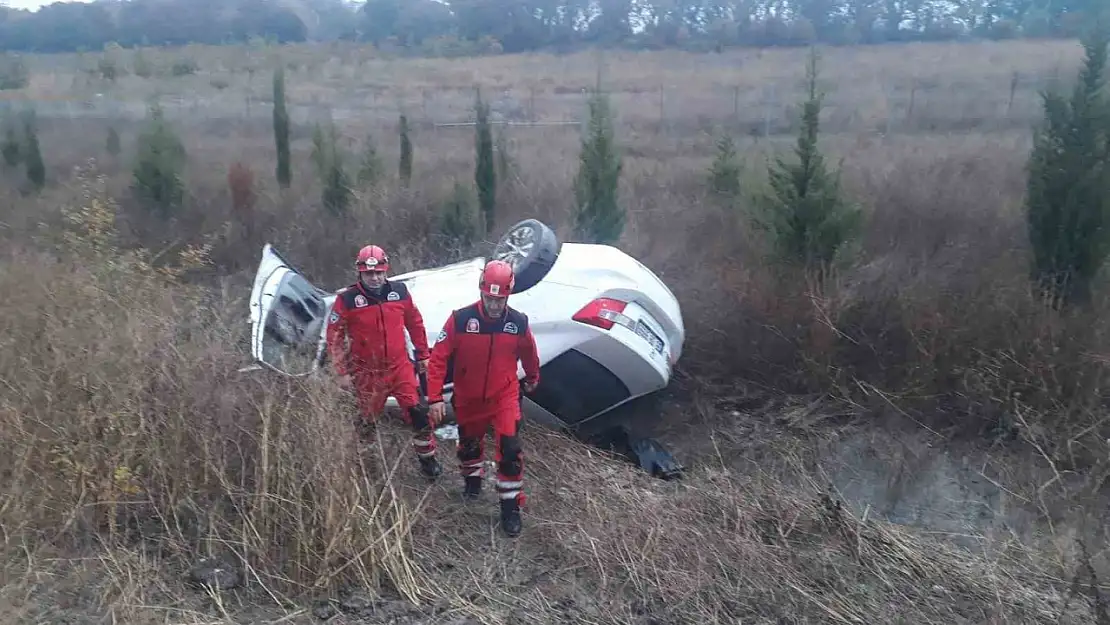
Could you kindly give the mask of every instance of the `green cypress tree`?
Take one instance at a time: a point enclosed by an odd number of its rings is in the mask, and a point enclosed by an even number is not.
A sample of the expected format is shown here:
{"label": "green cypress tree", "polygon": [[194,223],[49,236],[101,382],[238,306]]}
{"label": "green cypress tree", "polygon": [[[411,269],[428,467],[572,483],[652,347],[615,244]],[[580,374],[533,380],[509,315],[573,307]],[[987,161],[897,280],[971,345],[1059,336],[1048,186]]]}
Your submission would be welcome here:
{"label": "green cypress tree", "polygon": [[620,239],[625,223],[625,213],[619,203],[618,192],[619,179],[623,168],[623,163],[616,146],[612,117],[608,98],[602,91],[599,84],[589,100],[589,121],[581,146],[579,169],[575,179],[575,195],[576,203],[575,226],[577,236],[588,242],[611,244]]}
{"label": "green cypress tree", "polygon": [[277,157],[277,162],[275,174],[280,186],[287,189],[291,183],[291,159],[290,152],[289,119],[286,104],[284,73],[284,67],[280,65],[275,69],[273,77],[273,125]]}
{"label": "green cypress tree", "polygon": [[184,198],[184,185],[182,174],[186,158],[186,153],[182,142],[165,119],[162,110],[157,104],[150,108],[146,126],[137,139],[137,156],[132,175],[132,189],[138,197],[148,202],[158,211],[165,215],[179,207]]}
{"label": "green cypress tree", "polygon": [[21,163],[22,157],[22,150],[21,143],[14,124],[8,119],[5,124],[5,129],[3,143],[0,147],[0,152],[7,167],[12,168],[16,167]]}
{"label": "green cypress tree", "polygon": [[115,127],[109,127],[106,142],[106,150],[112,157],[120,155],[122,149],[120,136]]}
{"label": "green cypress tree", "polygon": [[36,190],[41,190],[45,185],[46,171],[37,134],[37,127],[34,110],[26,111],[24,118],[24,146],[21,151],[24,157],[27,178]]}
{"label": "green cypress tree", "polygon": [[444,260],[450,262],[462,258],[465,252],[473,245],[477,232],[475,216],[472,207],[471,190],[464,185],[456,181],[453,188],[453,193],[443,207],[440,219],[440,234],[448,253]]}
{"label": "green cypress tree", "polygon": [[771,192],[760,197],[763,214],[756,219],[757,225],[770,232],[774,245],[783,259],[792,263],[799,263],[809,270],[824,268],[832,262],[838,250],[857,234],[862,215],[860,209],[843,197],[838,174],[830,172],[818,147],[819,120],[822,98],[817,89],[817,53],[811,50],[807,71],[808,98],[803,104],[802,123],[795,150],[796,162],[790,163],[779,157],[769,173]]}
{"label": "green cypress tree", "polygon": [[727,198],[736,198],[740,193],[740,181],[741,169],[733,138],[728,133],[721,135],[717,142],[717,153],[710,169],[710,185],[714,193]]}
{"label": "green cypress tree", "polygon": [[1110,100],[1105,92],[1108,38],[1108,30],[1100,28],[1084,39],[1085,60],[1070,98],[1049,92],[1042,93],[1044,122],[1036,132],[1028,168],[1026,210],[1029,237],[1033,254],[1033,276],[1045,295],[1057,305],[1088,300],[1091,283],[1110,252]]}
{"label": "green cypress tree", "polygon": [[351,184],[345,168],[343,155],[340,149],[338,132],[334,125],[330,124],[325,132],[318,124],[314,133],[314,146],[313,157],[322,188],[322,202],[326,210],[337,217],[346,214],[352,198]]}
{"label": "green cypress tree", "polygon": [[399,170],[399,175],[401,182],[404,187],[408,187],[411,180],[413,163],[413,148],[410,137],[410,132],[407,117],[401,113],[399,123],[400,147]]}
{"label": "green cypress tree", "polygon": [[496,197],[496,177],[492,135],[489,117],[490,112],[488,104],[483,102],[479,90],[476,97],[476,106],[475,145],[476,153],[475,184],[477,189],[478,201],[485,226],[486,234],[492,233],[495,223]]}
{"label": "green cypress tree", "polygon": [[376,143],[372,135],[368,134],[365,141],[363,151],[362,158],[357,176],[359,183],[363,185],[374,185],[379,179],[382,172],[382,162],[377,150]]}

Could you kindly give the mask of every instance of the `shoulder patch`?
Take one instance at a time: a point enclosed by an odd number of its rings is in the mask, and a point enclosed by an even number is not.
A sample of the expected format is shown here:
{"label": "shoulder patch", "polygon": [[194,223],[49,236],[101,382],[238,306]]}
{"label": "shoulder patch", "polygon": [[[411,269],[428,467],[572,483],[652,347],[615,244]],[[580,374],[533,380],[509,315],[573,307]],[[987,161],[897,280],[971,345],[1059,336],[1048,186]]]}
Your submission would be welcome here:
{"label": "shoulder patch", "polygon": [[446,340],[447,338],[447,332],[441,329],[439,333],[436,338],[435,343],[437,344]]}
{"label": "shoulder patch", "polygon": [[354,307],[354,298],[358,291],[354,285],[350,285],[337,292],[337,298],[341,301],[345,308],[350,308]]}
{"label": "shoulder patch", "polygon": [[338,312],[333,310],[329,316],[329,324],[334,324],[339,321],[340,317]]}

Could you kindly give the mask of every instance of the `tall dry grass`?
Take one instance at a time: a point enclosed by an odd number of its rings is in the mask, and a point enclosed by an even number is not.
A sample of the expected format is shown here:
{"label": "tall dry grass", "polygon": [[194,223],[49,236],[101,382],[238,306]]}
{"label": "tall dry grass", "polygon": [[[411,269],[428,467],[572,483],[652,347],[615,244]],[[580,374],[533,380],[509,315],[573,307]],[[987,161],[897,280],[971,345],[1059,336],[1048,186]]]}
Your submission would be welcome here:
{"label": "tall dry grass", "polygon": [[0,473],[6,486],[0,503],[5,587],[45,558],[103,559],[105,572],[93,584],[102,605],[144,605],[144,580],[129,580],[137,558],[187,570],[204,554],[276,600],[312,591],[324,592],[348,582],[376,587],[387,583],[408,599],[423,593],[412,558],[410,530],[420,503],[401,499],[386,477],[397,468],[392,457],[378,457],[356,448],[352,420],[338,416],[355,409],[338,390],[318,383],[250,377],[236,372],[244,363],[240,347],[244,329],[234,305],[184,281],[184,274],[207,263],[205,248],[190,248],[155,269],[148,253],[120,250],[115,237],[116,203],[104,192],[104,179],[87,170],[79,174],[69,192],[84,200],[65,211],[67,226],[54,254],[22,244],[4,251],[0,287],[6,295],[0,330],[0,381],[5,389],[0,404]]}
{"label": "tall dry grass", "polygon": [[702,337],[711,332],[730,339],[694,344],[707,350],[704,361],[775,387],[804,392],[824,392],[874,408],[888,402],[916,411],[926,424],[967,434],[1011,434],[1015,412],[1035,411],[1046,427],[1058,428],[1061,443],[1096,422],[1107,372],[1103,355],[1107,353],[1106,298],[1101,294],[1089,309],[1057,311],[1042,303],[1030,287],[1027,235],[1022,207],[1024,146],[979,137],[945,153],[922,153],[909,142],[847,155],[846,173],[851,191],[868,209],[868,222],[852,265],[820,280],[786,271],[763,260],[764,243],[743,233],[744,247],[698,264],[711,274],[687,300],[700,302],[689,314]]}
{"label": "tall dry grass", "polygon": [[[620,245],[659,273],[681,298],[691,332],[682,367],[690,377],[721,384],[736,378],[788,392],[829,393],[869,410],[904,409],[932,428],[965,434],[1012,435],[1014,410],[1030,410],[1047,426],[1060,427],[1059,441],[1101,434],[1088,428],[1100,404],[1106,345],[1102,299],[1087,311],[1058,313],[1041,305],[1029,290],[1027,238],[1022,210],[1029,131],[875,135],[863,132],[826,135],[821,141],[832,162],[843,164],[846,190],[867,212],[867,225],[851,265],[820,283],[786,273],[765,258],[766,243],[750,229],[746,215],[753,196],[763,191],[767,159],[790,148],[787,138],[738,138],[745,175],[742,201],[727,207],[708,195],[707,172],[713,152],[713,134],[643,133],[623,122],[617,133],[626,162],[620,196],[630,218]],[[192,199],[172,223],[161,223],[129,199],[127,161],[103,160],[110,192],[123,205],[119,226],[127,243],[171,252],[187,242],[211,242],[213,263],[206,277],[244,290],[263,242],[273,243],[321,286],[336,287],[351,281],[349,256],[369,239],[389,247],[400,271],[448,260],[437,224],[456,182],[473,183],[473,136],[470,127],[417,132],[414,182],[409,190],[395,184],[397,151],[393,124],[373,126],[388,176],[378,187],[359,189],[349,217],[332,219],[320,207],[319,189],[309,166],[310,130],[294,125],[294,183],[282,193],[272,181],[273,149],[268,127],[244,125],[223,138],[204,125],[172,119],[191,155],[186,175]],[[524,216],[540,217],[567,236],[573,208],[572,183],[577,165],[578,137],[574,128],[508,128],[505,146],[509,168],[499,191],[498,229]],[[56,171],[74,163],[77,154],[98,152],[101,133],[95,124],[82,122],[89,139],[72,138],[70,123],[59,121],[45,133],[44,146],[69,140],[73,151],[46,150]],[[235,162],[249,163],[256,176],[258,199],[248,228],[239,222],[226,181],[228,168]],[[24,199],[12,202],[30,224],[50,217],[50,204],[66,201],[64,189],[54,188],[34,205]],[[338,123],[353,141],[362,138],[362,122]],[[963,82],[933,87],[957,92]]]}

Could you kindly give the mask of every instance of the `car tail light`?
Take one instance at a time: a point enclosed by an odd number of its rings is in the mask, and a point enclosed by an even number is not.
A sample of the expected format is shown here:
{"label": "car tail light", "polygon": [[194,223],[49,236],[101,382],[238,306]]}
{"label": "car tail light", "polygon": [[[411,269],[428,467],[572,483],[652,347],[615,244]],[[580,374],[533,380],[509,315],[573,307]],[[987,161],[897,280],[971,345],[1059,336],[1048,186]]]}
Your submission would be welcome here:
{"label": "car tail light", "polygon": [[573,320],[607,330],[611,329],[616,323],[629,328],[634,327],[634,321],[622,313],[626,306],[626,302],[610,298],[598,298],[587,304],[572,317]]}

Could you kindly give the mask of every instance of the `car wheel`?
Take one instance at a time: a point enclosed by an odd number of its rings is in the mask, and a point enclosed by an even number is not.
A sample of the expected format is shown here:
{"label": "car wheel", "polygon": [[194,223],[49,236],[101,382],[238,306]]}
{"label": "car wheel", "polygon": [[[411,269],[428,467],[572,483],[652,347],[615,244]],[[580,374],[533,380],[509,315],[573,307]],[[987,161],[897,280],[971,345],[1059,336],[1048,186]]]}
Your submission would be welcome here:
{"label": "car wheel", "polygon": [[515,224],[498,240],[490,259],[504,260],[513,266],[515,277],[514,293],[519,293],[530,289],[544,278],[557,260],[562,244],[553,230],[541,221],[534,219],[526,219]]}

